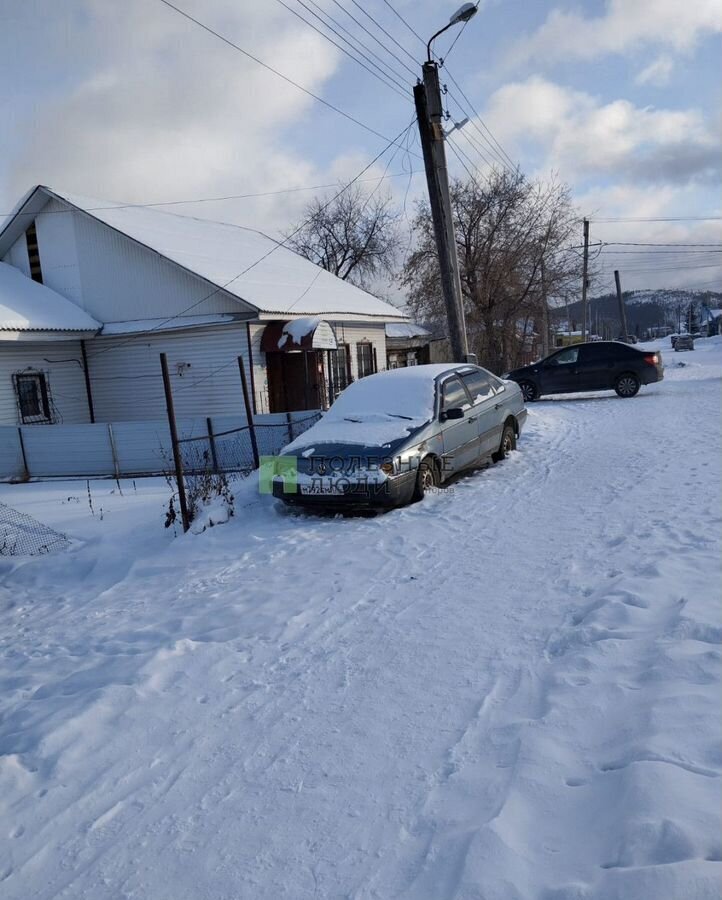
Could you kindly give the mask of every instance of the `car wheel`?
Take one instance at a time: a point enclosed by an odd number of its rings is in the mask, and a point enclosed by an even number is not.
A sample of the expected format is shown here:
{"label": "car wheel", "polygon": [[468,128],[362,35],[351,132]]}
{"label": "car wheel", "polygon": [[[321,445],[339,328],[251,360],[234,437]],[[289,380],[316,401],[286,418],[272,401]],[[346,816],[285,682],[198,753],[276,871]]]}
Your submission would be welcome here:
{"label": "car wheel", "polygon": [[529,381],[521,381],[519,384],[525,402],[532,402],[538,398],[538,390],[535,384]]}
{"label": "car wheel", "polygon": [[440,481],[438,465],[432,457],[426,457],[420,463],[418,468],[415,487],[413,497],[413,501],[419,501],[423,499],[426,493],[439,485]]}
{"label": "car wheel", "polygon": [[636,375],[629,372],[618,377],[615,384],[615,390],[618,395],[623,398],[627,398],[635,396],[638,392],[640,387],[640,382]]}
{"label": "car wheel", "polygon": [[508,457],[511,452],[516,449],[516,434],[512,425],[507,423],[504,427],[500,444],[499,449],[496,453],[492,454],[492,460],[497,463]]}

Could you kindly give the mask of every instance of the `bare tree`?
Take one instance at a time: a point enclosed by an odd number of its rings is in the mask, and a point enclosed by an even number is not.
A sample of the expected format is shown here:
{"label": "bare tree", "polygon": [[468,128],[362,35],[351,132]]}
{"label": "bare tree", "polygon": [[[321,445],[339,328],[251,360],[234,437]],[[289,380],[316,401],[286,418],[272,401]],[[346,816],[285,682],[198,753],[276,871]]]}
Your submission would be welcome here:
{"label": "bare tree", "polygon": [[392,209],[390,197],[379,197],[373,192],[367,194],[357,186],[344,192],[330,203],[322,198],[315,198],[304,211],[302,226],[291,229],[287,245],[301,255],[340,278],[365,287],[373,279],[383,274],[392,274],[396,260],[398,213]]}
{"label": "bare tree", "polygon": [[[486,183],[454,181],[451,188],[463,296],[470,349],[477,353],[481,363],[496,372],[502,372],[520,363],[532,334],[542,334],[546,326],[546,304],[550,298],[562,299],[576,284],[580,265],[578,257],[563,251],[572,238],[576,222],[568,188],[552,178],[549,182],[531,182],[519,173],[494,173]],[[426,201],[421,201],[413,225],[417,243],[404,268],[402,280],[408,291],[410,307],[416,316],[444,328],[445,319],[430,212]]]}

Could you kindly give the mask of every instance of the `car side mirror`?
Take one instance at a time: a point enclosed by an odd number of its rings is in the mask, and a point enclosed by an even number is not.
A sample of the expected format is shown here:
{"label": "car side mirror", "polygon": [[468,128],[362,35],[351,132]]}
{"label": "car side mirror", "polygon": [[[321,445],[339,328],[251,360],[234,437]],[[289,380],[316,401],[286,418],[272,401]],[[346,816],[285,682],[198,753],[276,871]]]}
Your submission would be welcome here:
{"label": "car side mirror", "polygon": [[443,411],[440,416],[440,421],[454,420],[458,420],[464,418],[464,410],[459,407],[457,408],[453,408]]}

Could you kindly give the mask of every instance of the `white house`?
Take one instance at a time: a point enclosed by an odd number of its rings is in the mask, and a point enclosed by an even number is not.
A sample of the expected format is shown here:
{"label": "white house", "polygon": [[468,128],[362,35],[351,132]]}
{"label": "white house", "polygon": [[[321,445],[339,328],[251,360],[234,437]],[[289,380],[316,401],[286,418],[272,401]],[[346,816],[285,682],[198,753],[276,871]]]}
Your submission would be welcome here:
{"label": "white house", "polygon": [[402,311],[321,269],[260,232],[247,228],[172,214],[145,207],[115,204],[64,194],[39,185],[28,192],[0,229],[0,424],[103,422],[158,419],[166,415],[158,354],[167,353],[177,414],[184,416],[236,415],[242,408],[237,358],[242,356],[257,413],[325,407],[349,381],[386,367],[385,324],[408,321]]}

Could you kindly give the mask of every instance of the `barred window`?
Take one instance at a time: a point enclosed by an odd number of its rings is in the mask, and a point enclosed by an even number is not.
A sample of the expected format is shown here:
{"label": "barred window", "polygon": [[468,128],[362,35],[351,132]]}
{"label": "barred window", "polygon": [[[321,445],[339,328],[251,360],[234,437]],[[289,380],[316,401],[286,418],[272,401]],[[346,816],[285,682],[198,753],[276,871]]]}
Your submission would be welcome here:
{"label": "barred window", "polygon": [[15,387],[22,424],[47,423],[52,421],[47,384],[45,374],[33,372],[14,375]]}
{"label": "barred window", "polygon": [[330,365],[333,396],[334,398],[346,388],[350,382],[350,364],[349,349],[347,344],[339,344],[337,350],[330,353]]}
{"label": "barred window", "polygon": [[357,361],[358,377],[361,378],[374,373],[374,369],[373,348],[371,342],[362,342],[357,344]]}

